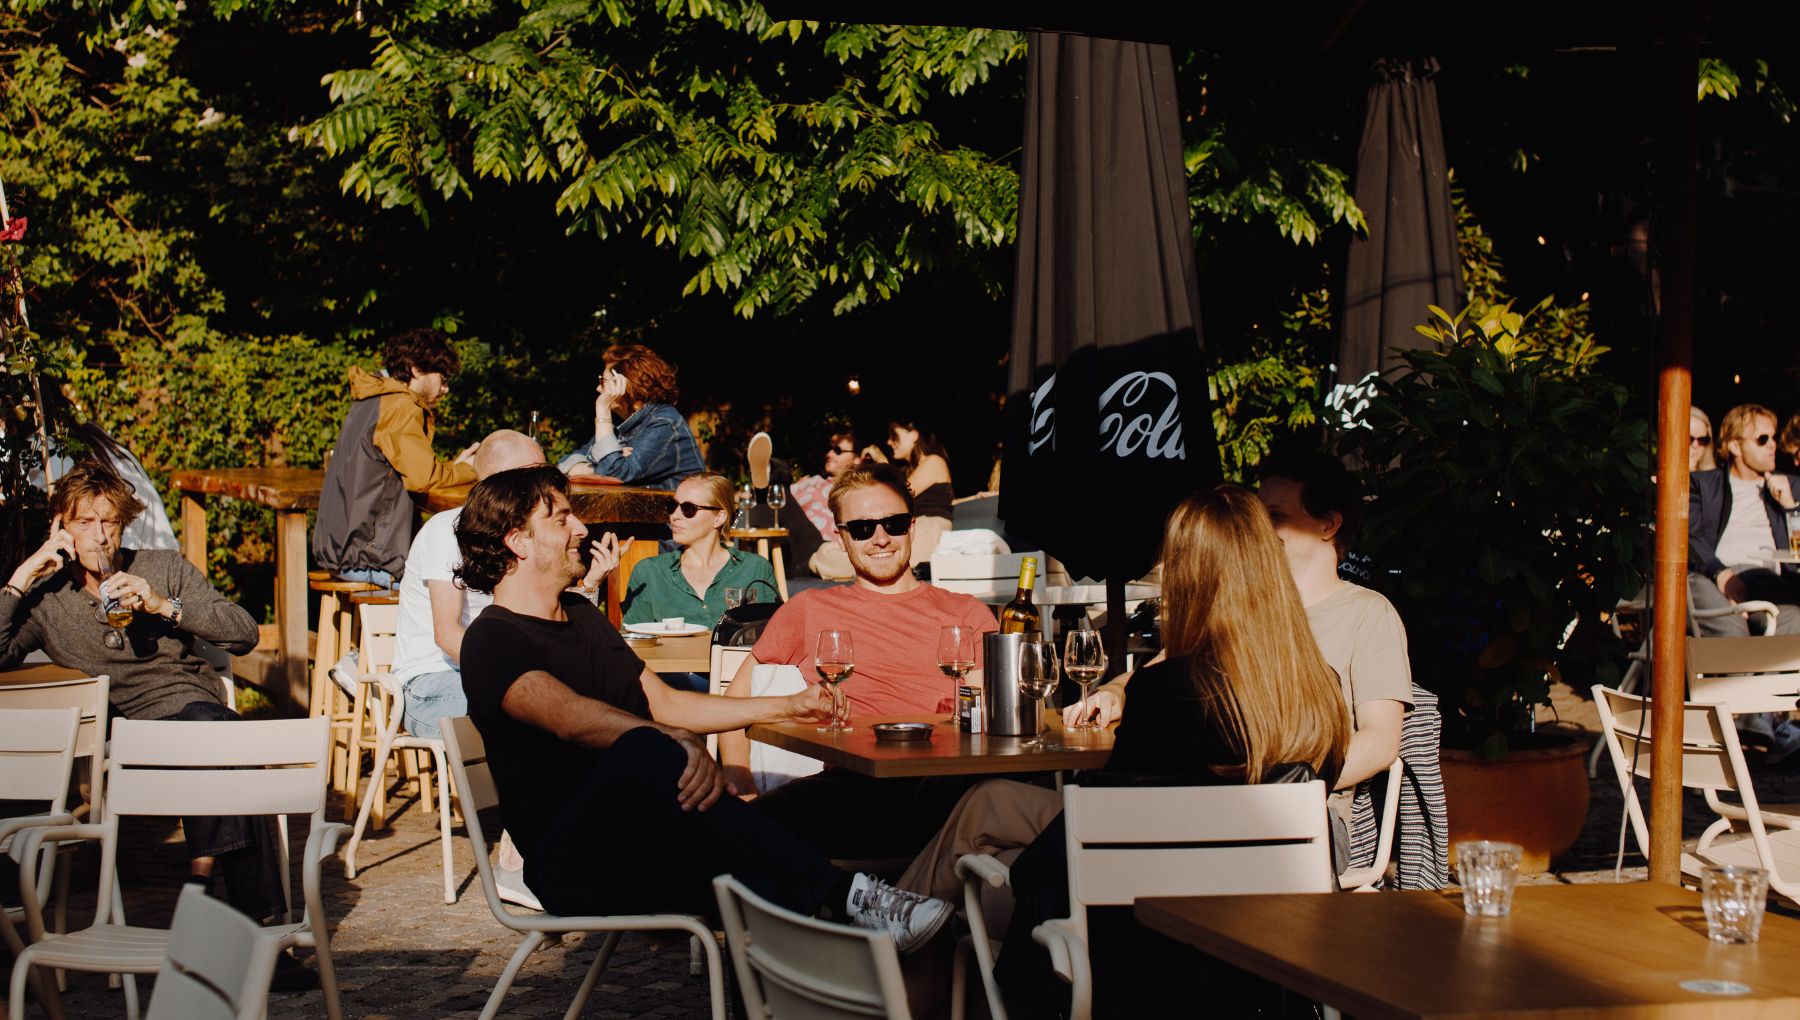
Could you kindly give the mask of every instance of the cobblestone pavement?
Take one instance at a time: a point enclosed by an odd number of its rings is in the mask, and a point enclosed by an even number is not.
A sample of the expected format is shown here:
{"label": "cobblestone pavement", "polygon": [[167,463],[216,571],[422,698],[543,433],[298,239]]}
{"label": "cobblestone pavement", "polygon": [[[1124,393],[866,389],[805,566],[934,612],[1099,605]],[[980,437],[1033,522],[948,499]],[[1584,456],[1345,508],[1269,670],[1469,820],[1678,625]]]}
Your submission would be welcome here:
{"label": "cobblestone pavement", "polygon": [[[453,852],[462,894],[455,905],[444,905],[435,820],[404,799],[390,830],[376,834],[360,846],[358,877],[346,880],[340,860],[325,866],[327,909],[335,925],[333,942],[346,1018],[475,1018],[519,939],[490,915],[475,877],[468,842],[457,828]],[[626,935],[589,1005],[586,1017],[705,1017],[709,1012],[705,978],[689,975],[686,940],[654,944],[640,936]],[[128,915],[135,924],[166,925],[185,866],[172,825],[144,822],[129,827],[123,860]],[[599,943],[597,937],[577,937],[532,955],[507,999],[502,1016],[561,1017]],[[1618,786],[1607,766],[1590,785],[1592,800],[1588,822],[1576,846],[1542,882],[1611,882],[1621,814]],[[123,996],[94,975],[72,975],[64,1003],[71,1018],[124,1016]],[[1762,767],[1760,750],[1749,753],[1762,798],[1768,803],[1800,801],[1800,756],[1776,768]],[[319,993],[273,994],[270,1020],[324,1015]],[[72,922],[89,916],[97,854],[83,853],[71,909]],[[1698,834],[1709,814],[1697,795],[1685,802],[1686,833]],[[1623,876],[1631,881],[1645,877],[1644,862],[1629,839]],[[33,1000],[26,1016],[44,1016]]]}

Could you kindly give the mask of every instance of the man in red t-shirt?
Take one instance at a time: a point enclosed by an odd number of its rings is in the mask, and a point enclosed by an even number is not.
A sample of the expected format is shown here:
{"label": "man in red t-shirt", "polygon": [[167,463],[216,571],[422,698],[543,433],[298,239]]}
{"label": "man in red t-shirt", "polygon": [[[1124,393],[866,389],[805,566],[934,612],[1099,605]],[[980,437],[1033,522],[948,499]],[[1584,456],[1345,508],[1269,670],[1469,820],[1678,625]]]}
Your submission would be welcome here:
{"label": "man in red t-shirt", "polygon": [[[748,697],[750,670],[757,664],[797,665],[811,682],[818,682],[813,667],[818,631],[847,628],[852,634],[856,670],[841,686],[854,718],[947,711],[951,703],[952,684],[937,667],[936,650],[940,628],[958,623],[981,633],[998,629],[992,610],[975,598],[922,583],[911,573],[912,495],[899,468],[883,464],[865,464],[845,471],[832,487],[828,502],[855,577],[852,585],[801,592],[771,618],[726,695]],[[968,782],[964,781],[874,780],[835,768],[785,785],[757,803],[832,857],[893,856],[915,852],[933,832]],[[755,795],[747,737],[741,732],[720,735],[719,751],[729,780],[740,794]],[[972,682],[979,683],[981,645],[978,639]]]}

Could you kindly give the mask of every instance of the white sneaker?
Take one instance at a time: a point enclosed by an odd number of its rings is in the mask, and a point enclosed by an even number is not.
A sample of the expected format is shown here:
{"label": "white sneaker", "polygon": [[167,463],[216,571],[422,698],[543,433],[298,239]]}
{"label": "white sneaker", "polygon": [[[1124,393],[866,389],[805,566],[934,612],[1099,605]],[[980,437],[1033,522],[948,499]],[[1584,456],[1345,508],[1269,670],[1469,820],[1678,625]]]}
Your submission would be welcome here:
{"label": "white sneaker", "polygon": [[905,954],[920,948],[941,929],[953,913],[952,905],[945,901],[898,889],[872,874],[858,873],[854,877],[846,908],[851,923],[859,927],[888,933],[893,938],[898,952]]}
{"label": "white sneaker", "polygon": [[1773,728],[1773,738],[1770,749],[1765,757],[1765,763],[1772,766],[1780,764],[1800,749],[1800,727],[1788,720],[1784,720]]}
{"label": "white sneaker", "polygon": [[544,909],[538,899],[528,888],[523,878],[522,871],[496,867],[494,871],[496,890],[500,900],[541,912]]}

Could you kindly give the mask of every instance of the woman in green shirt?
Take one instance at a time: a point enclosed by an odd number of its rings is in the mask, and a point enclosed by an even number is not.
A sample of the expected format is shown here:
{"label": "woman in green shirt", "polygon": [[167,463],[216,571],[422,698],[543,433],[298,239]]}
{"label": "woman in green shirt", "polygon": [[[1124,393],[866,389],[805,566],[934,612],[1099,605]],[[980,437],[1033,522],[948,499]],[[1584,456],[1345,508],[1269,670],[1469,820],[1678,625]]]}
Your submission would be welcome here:
{"label": "woman in green shirt", "polygon": [[678,484],[669,523],[675,542],[683,548],[640,561],[632,571],[623,602],[624,623],[649,623],[672,617],[710,628],[726,613],[725,589],[745,588],[744,601],[773,601],[778,598],[773,571],[768,559],[733,549],[724,544],[723,533],[730,523],[734,489],[733,482],[721,475],[708,473],[691,476]]}

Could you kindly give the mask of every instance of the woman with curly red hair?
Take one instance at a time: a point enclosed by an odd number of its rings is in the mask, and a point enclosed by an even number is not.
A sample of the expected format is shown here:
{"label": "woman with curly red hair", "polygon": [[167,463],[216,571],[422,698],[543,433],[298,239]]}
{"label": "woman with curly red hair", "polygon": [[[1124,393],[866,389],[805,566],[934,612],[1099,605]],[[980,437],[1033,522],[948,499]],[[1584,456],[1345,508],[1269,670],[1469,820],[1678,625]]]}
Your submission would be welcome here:
{"label": "woman with curly red hair", "polygon": [[568,475],[605,475],[634,486],[672,489],[679,480],[704,470],[698,446],[685,420],[672,404],[678,397],[675,368],[645,346],[618,343],[603,354],[604,369],[597,387],[594,439],[564,458],[558,465]]}

